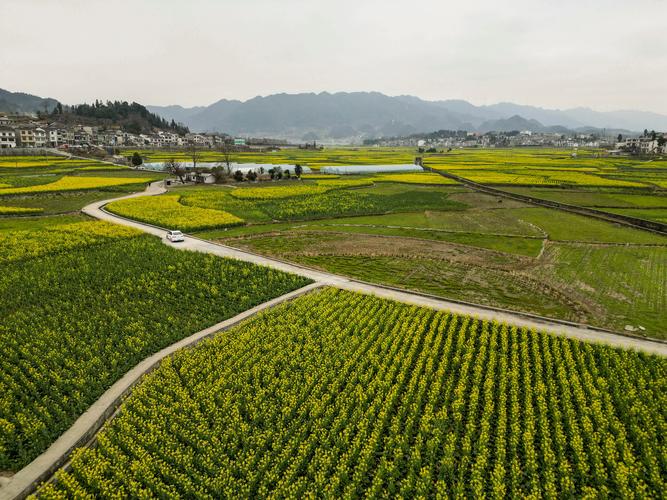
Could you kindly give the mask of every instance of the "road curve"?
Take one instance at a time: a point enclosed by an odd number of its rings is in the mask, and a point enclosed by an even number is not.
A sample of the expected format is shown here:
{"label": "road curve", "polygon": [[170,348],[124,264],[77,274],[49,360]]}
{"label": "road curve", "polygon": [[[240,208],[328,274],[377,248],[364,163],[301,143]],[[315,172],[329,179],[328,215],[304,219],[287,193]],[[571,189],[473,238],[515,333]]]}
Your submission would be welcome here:
{"label": "road curve", "polygon": [[164,243],[175,248],[208,253],[223,257],[233,258],[273,268],[307,277],[320,284],[381,297],[415,305],[450,311],[454,313],[474,316],[482,319],[499,321],[522,327],[531,328],[590,342],[603,343],[611,346],[637,350],[667,357],[667,343],[650,339],[643,339],[576,325],[540,317],[457,302],[367,283],[334,274],[308,268],[186,235],[184,242],[172,243],[165,239],[165,229],[120,217],[106,211],[102,208],[112,201],[140,196],[157,195],[166,191],[161,182],[150,184],[145,191],[109,200],[95,202],[85,207],[82,212],[98,219],[136,228],[144,232],[160,237]]}

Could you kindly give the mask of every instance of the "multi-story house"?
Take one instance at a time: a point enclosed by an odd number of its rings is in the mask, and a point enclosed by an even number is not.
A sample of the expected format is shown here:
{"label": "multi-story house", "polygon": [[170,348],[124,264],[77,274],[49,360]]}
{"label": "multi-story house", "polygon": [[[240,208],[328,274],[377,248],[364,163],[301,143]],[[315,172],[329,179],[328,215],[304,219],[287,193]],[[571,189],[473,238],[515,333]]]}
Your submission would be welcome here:
{"label": "multi-story house", "polygon": [[40,127],[34,128],[35,147],[42,148],[48,146],[48,136],[46,130]]}
{"label": "multi-story house", "polygon": [[16,138],[16,134],[14,130],[10,127],[0,126],[0,149],[15,148],[17,145]]}
{"label": "multi-story house", "polygon": [[48,141],[48,145],[52,147],[58,147],[65,144],[68,144],[69,133],[66,129],[54,126],[49,126],[51,127],[47,127]]}
{"label": "multi-story house", "polygon": [[28,128],[24,127],[19,129],[19,133],[18,137],[19,141],[21,147],[35,147],[35,134],[33,128]]}

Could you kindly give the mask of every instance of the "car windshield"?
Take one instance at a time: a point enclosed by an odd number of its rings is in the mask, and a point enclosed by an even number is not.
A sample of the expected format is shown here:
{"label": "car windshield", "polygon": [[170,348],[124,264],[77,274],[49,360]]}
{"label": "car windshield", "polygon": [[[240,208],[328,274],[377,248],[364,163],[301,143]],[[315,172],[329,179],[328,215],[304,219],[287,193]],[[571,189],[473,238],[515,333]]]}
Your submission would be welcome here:
{"label": "car windshield", "polygon": [[172,235],[182,235],[181,231],[172,231]]}

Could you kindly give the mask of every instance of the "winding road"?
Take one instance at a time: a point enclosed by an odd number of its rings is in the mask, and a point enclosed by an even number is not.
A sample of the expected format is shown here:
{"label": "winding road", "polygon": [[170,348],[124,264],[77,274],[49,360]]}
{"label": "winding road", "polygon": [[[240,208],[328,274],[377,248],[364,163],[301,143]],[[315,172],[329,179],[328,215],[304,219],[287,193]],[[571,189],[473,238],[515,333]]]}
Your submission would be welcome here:
{"label": "winding road", "polygon": [[550,319],[462,303],[358,281],[339,275],[323,272],[193,237],[187,235],[184,242],[172,243],[165,239],[165,229],[127,219],[105,211],[104,206],[112,201],[141,196],[159,195],[166,191],[161,182],[151,184],[142,192],[90,204],[84,208],[83,212],[95,218],[135,228],[161,238],[163,243],[178,249],[203,252],[262,265],[310,278],[314,283],[259,305],[236,316],[194,334],[150,356],[134,367],[115,383],[63,434],[42,454],[11,477],[0,478],[0,500],[24,498],[35,490],[38,484],[50,478],[56,470],[66,464],[72,451],[77,447],[90,444],[95,438],[102,425],[114,416],[122,401],[145,374],[154,369],[161,360],[179,350],[193,345],[205,338],[232,327],[260,312],[322,286],[331,286],[421,306],[503,322],[590,342],[603,343],[611,346],[638,350],[667,357],[667,342],[631,337]]}
{"label": "winding road", "polygon": [[364,282],[343,276],[325,272],[286,262],[187,235],[184,242],[172,243],[165,239],[165,229],[121,217],[104,210],[104,206],[112,201],[141,196],[157,195],[167,192],[161,181],[149,185],[145,191],[109,200],[95,202],[85,207],[82,212],[95,218],[135,228],[162,238],[164,243],[175,248],[213,254],[218,256],[237,259],[273,268],[307,277],[319,284],[377,296],[415,305],[450,311],[457,314],[473,315],[481,319],[492,320],[509,323],[517,326],[542,330],[580,340],[607,344],[611,346],[638,350],[667,357],[667,343],[650,339],[627,336],[576,324],[538,316],[468,304]]}

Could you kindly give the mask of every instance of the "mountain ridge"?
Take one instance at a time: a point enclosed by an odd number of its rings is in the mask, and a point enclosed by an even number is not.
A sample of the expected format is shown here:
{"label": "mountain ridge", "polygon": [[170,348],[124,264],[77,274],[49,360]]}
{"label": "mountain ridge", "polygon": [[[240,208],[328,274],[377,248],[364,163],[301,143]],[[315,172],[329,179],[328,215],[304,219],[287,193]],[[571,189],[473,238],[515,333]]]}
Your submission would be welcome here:
{"label": "mountain ridge", "polygon": [[[526,130],[543,131],[606,129],[640,132],[645,129],[667,130],[667,116],[657,113],[629,110],[597,111],[584,107],[561,110],[505,102],[478,106],[461,99],[430,101],[409,95],[389,96],[376,91],[360,92],[280,93],[254,97],[245,101],[222,99],[208,106],[185,108],[178,106],[146,106],[150,110],[165,118],[183,121],[191,130],[201,132],[225,132],[237,135],[271,135],[294,139],[311,138],[341,138],[345,129],[351,137],[392,136],[429,132],[440,129],[461,129],[483,132],[491,130],[504,131],[511,123],[526,124]],[[495,123],[502,128],[496,129],[489,128]],[[527,122],[522,122],[513,117],[523,118]],[[180,108],[175,114],[172,108]]]}
{"label": "mountain ridge", "polygon": [[44,98],[31,94],[20,92],[13,92],[0,88],[0,111],[13,113],[28,114],[36,113],[37,111],[44,112],[51,112],[58,103],[57,99],[49,98]]}
{"label": "mountain ridge", "polygon": [[[662,131],[667,130],[667,115],[651,112],[628,110],[596,111],[588,107],[579,107],[562,110],[504,102],[478,106],[462,99],[452,99],[429,101],[410,95],[389,96],[377,91],[324,93],[280,93],[254,97],[244,101],[224,98],[206,106],[185,107],[180,105],[158,106],[144,106],[151,112],[167,120],[182,123],[197,132],[226,132],[234,135],[265,136],[295,140],[355,140],[373,137],[399,136],[445,129],[483,132],[492,131],[527,130],[535,132],[549,132],[586,131],[606,129],[608,133],[640,132],[645,129]],[[50,111],[59,103],[56,99],[0,89],[0,111],[15,113],[32,113]]]}

